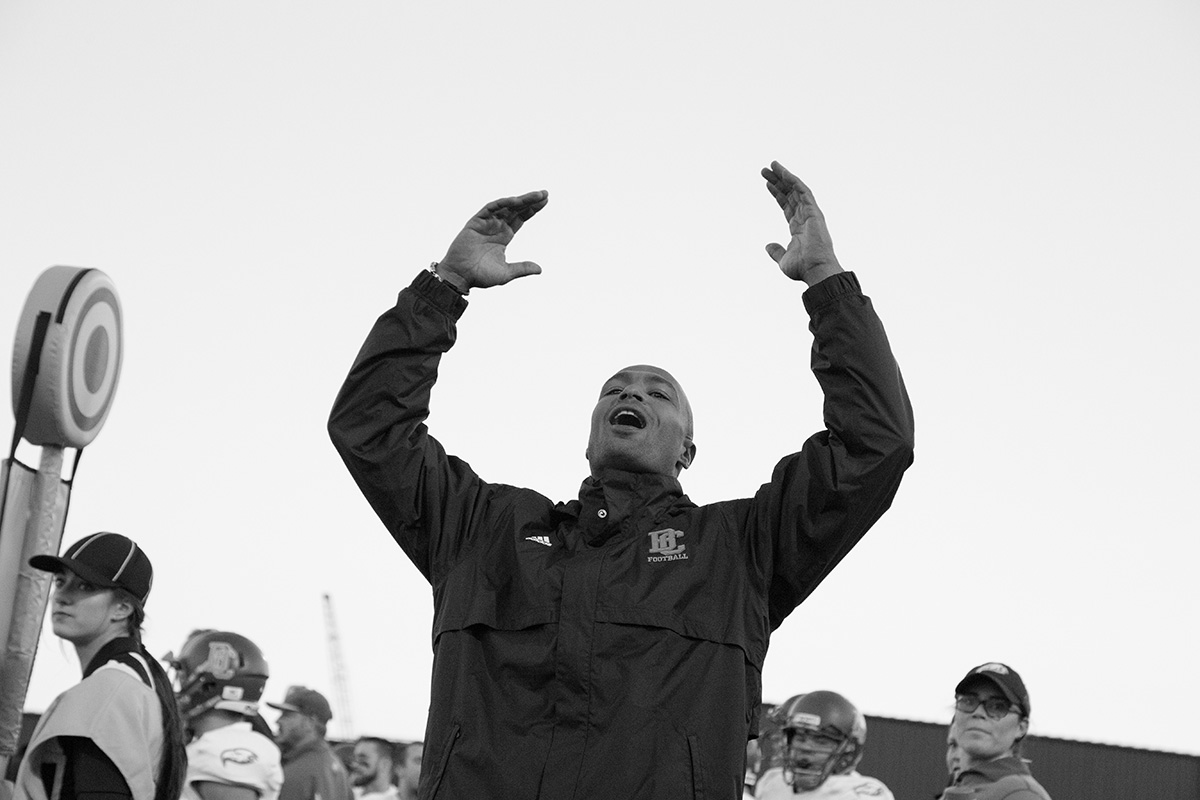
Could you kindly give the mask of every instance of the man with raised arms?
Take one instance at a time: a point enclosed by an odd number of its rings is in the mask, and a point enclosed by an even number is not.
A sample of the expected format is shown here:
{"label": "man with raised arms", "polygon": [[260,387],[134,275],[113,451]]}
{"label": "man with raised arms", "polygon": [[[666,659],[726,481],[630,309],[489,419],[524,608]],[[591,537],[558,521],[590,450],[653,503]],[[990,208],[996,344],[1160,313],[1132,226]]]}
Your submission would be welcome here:
{"label": "man with raised arms", "polygon": [[[592,415],[587,452],[590,471],[574,501],[556,503],[534,491],[485,481],[429,434],[425,422],[441,356],[452,347],[466,294],[541,272],[536,262],[507,262],[506,245],[549,200],[544,190],[493,201],[471,218],[438,264],[418,275],[371,330],[336,400],[329,422],[330,435],[354,479],[398,544],[432,585],[434,663],[421,783],[422,797],[552,799],[738,797],[747,738],[756,730],[763,664],[771,631],[820,583],[889,506],[913,452],[913,421],[906,391],[881,323],[854,276],[840,267],[822,214],[807,186],[776,162],[761,173],[788,221],[791,241],[766,247],[785,277],[809,285],[803,297],[814,339],[810,363],[825,395],[823,429],[782,460],[754,497],[696,506],[683,493],[677,477],[696,455],[691,407],[680,383],[662,368],[641,364],[620,370],[604,383]],[[800,362],[806,348],[779,346],[779,360]]]}

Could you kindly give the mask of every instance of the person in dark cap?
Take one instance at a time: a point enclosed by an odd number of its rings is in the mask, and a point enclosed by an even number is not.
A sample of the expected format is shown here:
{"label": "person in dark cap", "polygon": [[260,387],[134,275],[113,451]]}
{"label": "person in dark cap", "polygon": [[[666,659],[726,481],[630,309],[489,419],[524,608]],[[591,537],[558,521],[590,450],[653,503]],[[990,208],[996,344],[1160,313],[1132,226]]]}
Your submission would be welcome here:
{"label": "person in dark cap", "polygon": [[[811,350],[792,323],[768,329],[752,310],[720,323],[741,336],[742,347],[768,345],[788,372],[809,363],[825,395],[824,426],[800,445],[795,441],[754,495],[698,506],[685,495],[678,479],[696,458],[695,420],[679,379],[659,367],[638,363],[604,380],[591,414],[585,455],[589,472],[575,499],[558,503],[531,489],[486,480],[431,436],[427,424],[434,385],[472,291],[486,292],[542,270],[534,261],[507,261],[506,246],[550,199],[544,190],[491,201],[465,223],[440,261],[416,277],[372,328],[336,398],[327,427],[335,447],[377,516],[433,589],[433,671],[420,792],[423,797],[675,800],[695,793],[733,798],[743,789],[746,740],[757,730],[762,671],[771,633],[825,579],[888,508],[913,455],[913,417],[906,390],[881,322],[854,275],[841,269],[821,210],[807,186],[776,161],[760,173],[787,223],[788,239],[765,248],[787,287],[808,286],[793,295],[795,318],[806,310],[813,335]],[[546,413],[560,402],[558,386],[574,366],[522,363],[516,357],[506,367],[530,378],[526,404],[516,420],[496,417],[487,386],[474,394],[470,412],[512,427],[523,458],[531,458]],[[605,309],[603,326],[572,345],[571,363],[602,351],[607,328],[641,330],[686,325],[686,301],[670,293],[652,318],[631,317],[623,307]],[[730,368],[726,391],[737,396],[739,414],[753,415],[763,376]],[[595,236],[607,236],[620,226],[618,208],[595,224]],[[697,229],[720,222],[722,210],[707,208],[697,214]],[[697,266],[677,265],[677,282],[691,282]],[[587,305],[584,297],[555,301]]]}
{"label": "person in dark cap", "polygon": [[279,800],[351,800],[352,792],[348,774],[341,760],[325,740],[327,723],[332,719],[332,710],[326,698],[318,691],[301,686],[292,686],[286,691],[284,702],[266,704],[281,712],[277,725],[276,742],[281,749],[284,778]]}
{"label": "person in dark cap", "polygon": [[1014,669],[1000,662],[989,662],[971,669],[955,688],[955,711],[948,740],[958,743],[957,765],[951,766],[948,754],[947,761],[953,780],[941,796],[942,800],[1050,800],[1048,793],[1032,776],[1027,764],[1021,757],[1021,746],[1028,732],[1031,705],[1029,694],[1021,677]]}
{"label": "person in dark cap", "polygon": [[71,545],[61,556],[44,554],[31,557],[30,566],[54,574],[50,609],[53,633],[74,647],[82,667],[83,680],[56,698],[41,716],[19,770],[14,794],[17,799],[52,800],[89,796],[143,800],[179,800],[185,766],[182,728],[171,682],[159,662],[147,652],[141,641],[141,627],[153,580],[152,564],[140,546],[121,534],[98,531]]}

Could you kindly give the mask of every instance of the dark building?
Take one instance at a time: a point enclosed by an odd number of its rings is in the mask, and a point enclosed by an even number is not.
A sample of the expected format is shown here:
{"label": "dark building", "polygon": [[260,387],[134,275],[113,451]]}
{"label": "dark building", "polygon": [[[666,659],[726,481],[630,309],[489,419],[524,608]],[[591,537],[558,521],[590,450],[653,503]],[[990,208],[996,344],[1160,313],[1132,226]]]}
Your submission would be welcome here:
{"label": "dark building", "polygon": [[[1178,754],[1030,735],[1023,748],[1023,756],[1031,762],[1031,771],[1054,800],[1200,800],[1200,756]],[[934,800],[946,785],[945,751],[948,725],[868,716],[868,746],[858,771],[882,780],[899,800]]]}

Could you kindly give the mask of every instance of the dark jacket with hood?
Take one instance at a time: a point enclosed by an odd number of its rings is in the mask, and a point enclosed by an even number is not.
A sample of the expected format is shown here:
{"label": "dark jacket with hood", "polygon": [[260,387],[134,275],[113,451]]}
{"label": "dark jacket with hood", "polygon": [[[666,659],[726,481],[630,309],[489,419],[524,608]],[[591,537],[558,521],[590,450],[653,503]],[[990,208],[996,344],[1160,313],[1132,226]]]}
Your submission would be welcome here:
{"label": "dark jacket with hood", "polygon": [[356,482],[392,535],[432,586],[434,663],[421,786],[421,797],[530,800],[736,798],[741,790],[746,739],[757,727],[761,672],[771,631],[816,587],[888,507],[913,454],[913,423],[906,391],[880,322],[852,273],[836,274],[803,294],[815,339],[811,365],[825,393],[826,430],[811,437],[800,452],[785,457],[754,497],[697,507],[670,476],[609,471],[584,481],[578,499],[556,504],[535,491],[482,481],[463,460],[447,455],[424,425],[440,358],[452,346],[465,300],[429,273],[421,273],[374,326],[336,400],[329,424],[330,435]]}

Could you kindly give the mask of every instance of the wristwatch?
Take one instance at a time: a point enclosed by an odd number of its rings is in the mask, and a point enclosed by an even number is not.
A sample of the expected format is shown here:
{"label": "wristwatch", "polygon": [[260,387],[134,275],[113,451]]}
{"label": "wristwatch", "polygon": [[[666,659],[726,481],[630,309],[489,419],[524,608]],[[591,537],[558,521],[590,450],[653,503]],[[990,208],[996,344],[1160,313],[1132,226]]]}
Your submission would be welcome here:
{"label": "wristwatch", "polygon": [[463,291],[440,275],[437,270],[438,262],[434,261],[429,265],[428,270],[437,280],[453,289],[461,295],[466,297],[469,293],[469,290]]}

